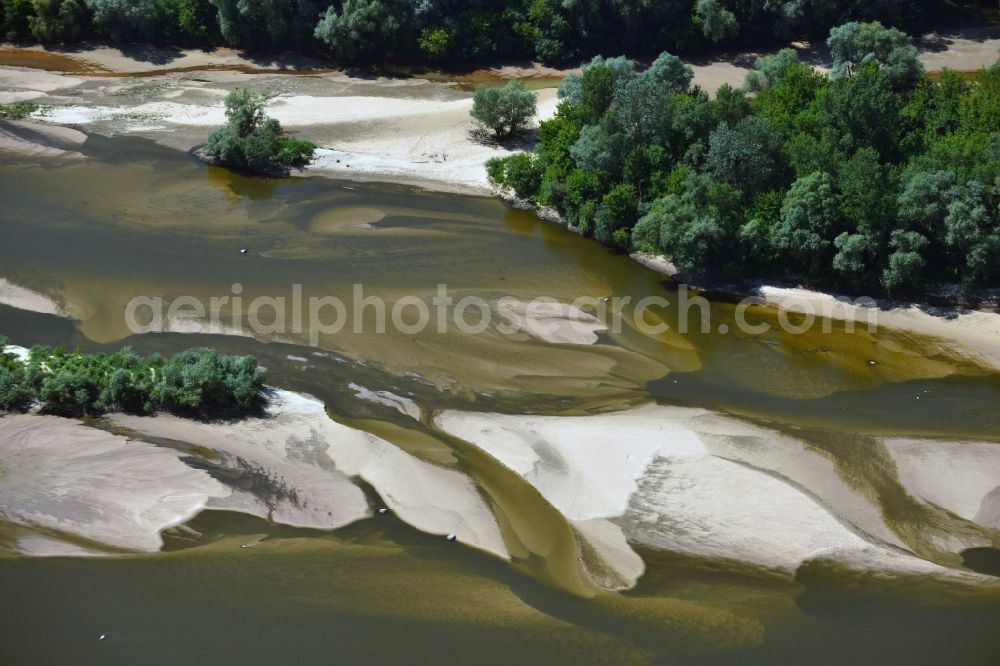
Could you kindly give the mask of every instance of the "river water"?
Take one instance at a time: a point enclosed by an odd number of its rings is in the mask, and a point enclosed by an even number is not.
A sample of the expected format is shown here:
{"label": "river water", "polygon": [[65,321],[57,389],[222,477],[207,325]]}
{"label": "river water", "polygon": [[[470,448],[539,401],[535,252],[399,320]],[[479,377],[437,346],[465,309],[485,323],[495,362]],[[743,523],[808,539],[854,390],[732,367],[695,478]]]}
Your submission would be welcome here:
{"label": "river water", "polygon": [[[320,397],[333,418],[371,431],[432,462],[446,462],[476,479],[509,534],[530,528],[545,545],[510,564],[417,532],[391,517],[378,517],[332,533],[285,528],[237,514],[210,512],[195,518],[189,531],[171,531],[162,554],[102,559],[0,559],[0,656],[4,663],[512,663],[941,663],[996,664],[1000,659],[1000,600],[995,591],[953,587],[931,580],[896,582],[831,570],[801,569],[793,581],[742,567],[641,550],[648,571],[630,593],[585,594],[576,582],[569,528],[539,496],[489,457],[423,423],[388,416],[356,399],[348,383],[412,396],[426,414],[446,408],[509,413],[581,414],[649,402],[704,407],[796,434],[878,495],[890,525],[905,525],[922,511],[895,482],[871,471],[874,437],[903,435],[1000,441],[1000,376],[962,357],[937,340],[886,330],[845,332],[842,323],[796,335],[739,333],[733,303],[717,300],[684,332],[644,332],[633,305],[651,295],[671,302],[648,310],[644,320],[681,321],[680,294],[664,277],[571,232],[490,199],[431,193],[410,188],[306,178],[272,181],[238,176],[143,140],[92,136],[83,149],[86,161],[0,161],[0,277],[54,298],[78,321],[0,306],[0,331],[17,344],[47,343],[103,352],[128,344],[147,354],[203,345],[259,357],[272,384]],[[349,301],[355,285],[391,305],[413,297],[429,303],[443,284],[455,299],[473,295],[492,305],[500,299],[631,297],[619,307],[621,324],[591,345],[554,345],[525,335],[463,331],[451,321],[419,331],[373,333],[377,318],[370,309],[341,329],[309,339],[286,311],[284,331],[240,337],[234,320],[255,297],[337,296]],[[131,334],[125,307],[134,297],[192,298],[204,302],[239,293],[243,306],[227,305],[222,325],[192,333]],[[777,325],[775,312],[755,307],[747,319]],[[267,537],[252,549],[237,548],[254,535]]]}

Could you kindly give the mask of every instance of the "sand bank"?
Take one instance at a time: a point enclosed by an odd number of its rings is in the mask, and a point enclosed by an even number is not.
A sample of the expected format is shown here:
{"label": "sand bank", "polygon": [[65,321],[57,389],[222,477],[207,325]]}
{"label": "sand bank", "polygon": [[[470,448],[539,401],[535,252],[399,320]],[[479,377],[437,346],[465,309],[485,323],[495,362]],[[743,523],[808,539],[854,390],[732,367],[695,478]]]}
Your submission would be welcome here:
{"label": "sand bank", "polygon": [[[162,545],[160,531],[187,521],[204,508],[211,499],[227,497],[231,491],[205,473],[183,464],[180,453],[84,426],[78,421],[54,417],[10,415],[0,419],[0,518],[15,524],[128,551],[157,551]],[[50,537],[36,537],[28,539],[29,550],[36,554],[67,554],[66,547],[53,545]]]}
{"label": "sand bank", "polygon": [[375,391],[359,385],[352,383],[348,386],[355,394],[359,398],[363,400],[391,408],[402,414],[419,421],[421,417],[421,409],[413,400],[400,396],[388,391]]}
{"label": "sand bank", "polygon": [[764,286],[757,293],[768,303],[787,311],[812,313],[840,320],[860,322],[860,327],[871,321],[878,325],[942,340],[941,353],[956,353],[956,341],[958,345],[958,352],[993,370],[1000,368],[1000,313],[972,311],[905,304],[873,308],[841,301],[834,295],[797,288],[783,288]]}
{"label": "sand bank", "polygon": [[292,525],[331,529],[371,515],[371,511],[360,489],[350,479],[360,477],[378,492],[388,508],[417,529],[434,534],[456,534],[461,542],[505,558],[507,551],[493,515],[469,477],[461,473],[426,463],[373,435],[338,423],[328,417],[321,401],[284,391],[275,391],[266,417],[230,423],[201,423],[170,416],[146,417],[114,416],[115,422],[145,436],[178,440],[210,449],[215,454],[206,461],[239,480],[235,485],[243,491],[235,497],[212,501],[208,507],[242,511]]}
{"label": "sand bank", "polygon": [[606,332],[607,328],[600,319],[572,305],[553,301],[518,301],[512,298],[503,298],[498,301],[496,306],[497,312],[505,321],[502,327],[515,333],[522,333],[545,342],[556,344],[590,345],[597,342],[599,333]]}
{"label": "sand bank", "polygon": [[1000,443],[976,442],[954,442],[914,439],[887,439],[882,442],[894,460],[901,484],[912,496],[946,510],[962,518],[992,530],[1000,531]]}
{"label": "sand bank", "polygon": [[6,152],[29,157],[64,157],[80,158],[84,157],[76,150],[86,141],[86,134],[71,128],[48,125],[30,121],[0,120],[0,153]]}
{"label": "sand bank", "polygon": [[[817,557],[862,560],[883,571],[902,573],[932,571],[952,577],[953,571],[905,553],[906,544],[885,524],[881,508],[846,484],[830,460],[796,441],[765,429],[699,409],[649,406],[629,411],[582,417],[520,416],[444,411],[434,421],[444,431],[474,444],[523,477],[574,524],[605,564],[626,563],[617,573],[634,584],[637,575],[622,541],[589,538],[592,533],[609,534],[607,527],[593,529],[600,522],[619,526],[630,543],[712,559],[738,561],[792,575],[806,561]],[[579,529],[584,521],[591,529]]]}
{"label": "sand bank", "polygon": [[59,316],[67,316],[61,305],[45,295],[11,283],[0,276],[0,304],[23,310],[45,314],[51,314]]}

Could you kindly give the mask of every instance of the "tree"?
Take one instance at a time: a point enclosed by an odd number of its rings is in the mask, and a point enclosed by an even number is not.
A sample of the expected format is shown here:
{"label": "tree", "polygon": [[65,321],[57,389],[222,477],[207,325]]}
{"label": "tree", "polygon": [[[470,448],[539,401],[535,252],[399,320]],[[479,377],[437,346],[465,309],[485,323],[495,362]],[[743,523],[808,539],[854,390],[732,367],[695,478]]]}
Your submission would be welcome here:
{"label": "tree", "polygon": [[217,10],[219,31],[226,42],[232,45],[252,46],[259,48],[266,46],[301,46],[309,43],[322,7],[328,4],[322,0],[208,0]]}
{"label": "tree", "polygon": [[75,40],[81,33],[86,15],[86,10],[80,0],[32,0],[31,5],[35,14],[27,19],[31,35],[40,42],[49,43]]}
{"label": "tree", "polygon": [[865,63],[875,63],[892,84],[901,88],[911,87],[925,74],[923,67],[917,58],[917,51],[908,35],[894,28],[886,28],[879,22],[860,23],[850,22],[831,29],[827,42],[833,58],[831,76],[835,78],[849,77],[855,74],[859,66]]}
{"label": "tree", "polygon": [[425,27],[422,31],[418,42],[421,52],[433,59],[439,59],[444,57],[447,53],[452,43],[452,37],[448,30],[442,27],[434,27],[436,28]]}
{"label": "tree", "polygon": [[113,41],[122,42],[132,40],[141,40],[153,38],[161,21],[162,12],[156,0],[84,0],[87,7],[93,14],[93,25],[98,33],[110,37]]}
{"label": "tree", "polygon": [[757,117],[746,117],[733,128],[724,122],[710,135],[708,152],[705,163],[706,169],[717,179],[741,190],[749,196],[778,184],[784,176],[785,170],[781,154],[782,138],[766,119]]}
{"label": "tree", "polygon": [[944,219],[945,242],[953,252],[959,276],[964,284],[984,283],[1000,270],[1000,226],[997,222],[996,213],[991,216],[983,186],[976,181],[971,181],[955,199],[948,204],[947,213]]}
{"label": "tree", "polygon": [[960,198],[962,189],[956,175],[952,171],[941,170],[933,172],[911,172],[904,181],[903,188],[898,197],[898,218],[904,227],[917,230],[929,237],[941,234],[949,206]]}
{"label": "tree", "polygon": [[679,58],[667,52],[662,52],[653,62],[649,68],[640,74],[638,78],[649,80],[653,85],[662,86],[671,91],[680,93],[687,92],[693,77],[693,69]]}
{"label": "tree", "polygon": [[334,5],[329,6],[315,27],[314,36],[334,49],[337,54],[347,58],[353,58],[374,55],[391,47],[391,40],[403,27],[407,20],[406,3],[400,3],[389,0],[344,0],[339,12]]}
{"label": "tree", "polygon": [[616,185],[604,196],[596,213],[594,235],[601,242],[609,244],[617,240],[616,244],[621,245],[622,236],[615,237],[616,232],[631,230],[637,220],[637,209],[638,201],[634,187],[628,183]]}
{"label": "tree", "polygon": [[901,101],[883,72],[869,62],[858,68],[852,77],[833,81],[818,97],[818,120],[824,141],[835,148],[843,155],[851,155],[861,148],[870,147],[876,150],[883,161],[894,161],[898,154],[901,131],[899,116]]}
{"label": "tree", "polygon": [[528,127],[536,113],[537,96],[535,92],[526,89],[520,81],[511,80],[503,88],[485,87],[479,88],[474,94],[471,115],[483,128],[493,132],[496,139],[503,139],[522,131]]}
{"label": "tree", "polygon": [[895,216],[896,183],[890,178],[889,169],[880,162],[878,154],[873,148],[861,148],[850,159],[840,164],[837,174],[837,187],[841,194],[841,210],[844,219],[854,222],[862,233],[872,237],[880,245],[886,242],[889,228],[893,223]]}
{"label": "tree", "polygon": [[833,258],[832,267],[839,274],[853,284],[858,284],[866,271],[871,260],[875,255],[876,247],[871,237],[865,234],[843,232],[834,239],[834,246],[837,251]]}
{"label": "tree", "polygon": [[927,238],[921,234],[913,231],[895,230],[891,234],[890,247],[895,251],[889,256],[887,265],[882,274],[882,284],[890,292],[894,292],[917,289],[922,283],[922,277],[927,263],[922,255],[928,244]]}
{"label": "tree", "polygon": [[804,63],[792,63],[775,82],[758,92],[751,103],[753,109],[756,114],[766,118],[777,128],[790,134],[812,130],[817,125],[815,103],[818,96],[827,84],[827,78]]}
{"label": "tree", "polygon": [[969,133],[990,133],[997,132],[1000,127],[1000,61],[994,66],[980,73],[970,95],[961,99],[960,108],[961,126],[963,131]]}
{"label": "tree", "polygon": [[800,63],[797,52],[790,48],[784,48],[774,54],[758,58],[755,63],[755,69],[749,72],[746,76],[744,84],[744,89],[750,92],[759,92],[774,85],[784,77],[792,66]]}
{"label": "tree", "polygon": [[793,259],[794,263],[814,274],[820,273],[823,267],[831,265],[831,241],[839,232],[841,224],[839,195],[835,192],[833,176],[824,172],[816,172],[794,182],[785,197],[781,210],[780,222],[771,235],[776,248]]}
{"label": "tree", "polygon": [[535,196],[538,192],[542,180],[541,161],[537,158],[527,153],[517,153],[503,158],[493,158],[487,162],[488,175],[491,181],[498,185],[510,188],[520,197],[527,199]]}
{"label": "tree", "polygon": [[719,0],[697,0],[695,7],[695,15],[697,20],[701,25],[704,35],[715,43],[733,36],[739,31],[739,27],[735,15],[720,4]]}
{"label": "tree", "polygon": [[629,59],[621,57],[607,59],[597,56],[583,66],[581,75],[570,74],[565,78],[558,91],[558,97],[571,109],[573,118],[582,125],[596,123],[602,118],[613,102],[616,91],[623,87],[636,76],[635,63]]}
{"label": "tree", "polygon": [[257,170],[265,169],[274,164],[289,166],[304,164],[312,157],[316,145],[306,141],[283,137],[280,123],[275,119],[267,117],[265,110],[266,96],[246,88],[239,88],[230,92],[225,99],[226,125],[211,131],[203,149],[205,154],[229,165]]}

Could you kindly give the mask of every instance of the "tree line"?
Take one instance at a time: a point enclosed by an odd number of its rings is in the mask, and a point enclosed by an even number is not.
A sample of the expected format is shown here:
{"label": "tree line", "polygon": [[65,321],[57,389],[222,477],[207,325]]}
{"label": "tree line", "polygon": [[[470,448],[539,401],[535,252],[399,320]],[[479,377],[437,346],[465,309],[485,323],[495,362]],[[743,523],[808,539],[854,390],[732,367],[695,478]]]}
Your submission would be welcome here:
{"label": "tree line", "polygon": [[300,50],[324,50],[338,58],[352,60],[422,60],[475,61],[523,56],[553,63],[578,61],[581,57],[613,50],[639,55],[662,51],[685,52],[714,45],[749,46],[825,33],[830,27],[850,20],[879,20],[916,31],[929,25],[946,11],[954,15],[955,5],[943,0],[335,0],[43,0],[0,0],[0,36],[9,41],[26,40],[50,43],[97,39],[120,43],[140,41],[169,44],[209,45]]}
{"label": "tree line", "polygon": [[748,276],[786,276],[845,287],[881,285],[889,294],[913,291],[930,282],[960,282],[969,286],[996,285],[1000,279],[1000,63],[973,75],[947,71],[931,76],[924,72],[907,34],[877,23],[848,23],[830,30],[828,42],[835,62],[828,76],[801,62],[792,48],[760,59],[741,89],[723,85],[713,97],[691,84],[692,69],[666,52],[642,72],[628,58],[595,59],[561,85],[556,116],[539,124],[537,153],[491,160],[486,169],[494,181],[557,211],[584,234],[619,248],[667,255],[685,272]]}
{"label": "tree line", "polygon": [[127,347],[113,354],[88,354],[40,345],[32,347],[26,361],[3,351],[8,340],[0,335],[0,412],[22,410],[37,404],[44,413],[73,416],[116,411],[139,414],[167,411],[184,414],[239,414],[253,412],[264,404],[264,377],[256,359],[251,356],[228,356],[206,348],[186,350],[169,358],[156,354],[142,357]]}

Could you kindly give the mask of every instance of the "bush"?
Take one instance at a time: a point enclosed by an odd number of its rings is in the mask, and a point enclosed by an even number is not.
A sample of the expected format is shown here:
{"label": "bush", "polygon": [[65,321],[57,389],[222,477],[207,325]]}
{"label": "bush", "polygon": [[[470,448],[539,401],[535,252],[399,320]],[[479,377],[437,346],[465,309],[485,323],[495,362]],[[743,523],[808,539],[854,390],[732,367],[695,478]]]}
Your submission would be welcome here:
{"label": "bush", "polygon": [[496,139],[507,138],[527,128],[536,114],[537,94],[526,89],[520,81],[510,81],[503,88],[483,87],[474,92],[471,115],[484,130],[492,131]]}
{"label": "bush", "polygon": [[35,103],[24,101],[20,101],[7,104],[0,104],[0,118],[7,119],[13,119],[18,120],[26,117],[37,111],[40,107]]}
{"label": "bush", "polygon": [[312,159],[316,146],[311,142],[292,137],[287,138],[282,138],[278,140],[278,149],[275,158],[278,163],[287,166],[300,166],[306,164]]}

